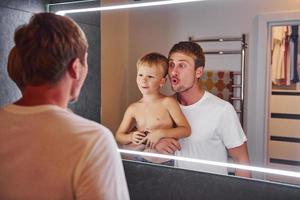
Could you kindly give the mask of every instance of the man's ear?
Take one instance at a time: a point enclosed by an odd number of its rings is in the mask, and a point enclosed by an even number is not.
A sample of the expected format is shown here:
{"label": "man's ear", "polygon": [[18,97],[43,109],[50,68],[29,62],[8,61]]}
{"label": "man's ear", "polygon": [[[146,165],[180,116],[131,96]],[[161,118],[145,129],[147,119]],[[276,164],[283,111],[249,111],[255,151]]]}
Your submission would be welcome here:
{"label": "man's ear", "polygon": [[197,79],[201,77],[203,73],[204,69],[205,68],[201,66],[201,67],[196,68],[195,75]]}
{"label": "man's ear", "polygon": [[166,82],[167,78],[165,77],[163,77],[160,82],[160,87],[162,87]]}
{"label": "man's ear", "polygon": [[73,58],[69,64],[68,68],[68,72],[71,77],[75,79],[79,79],[80,75],[80,62],[79,58],[75,58],[74,60]]}

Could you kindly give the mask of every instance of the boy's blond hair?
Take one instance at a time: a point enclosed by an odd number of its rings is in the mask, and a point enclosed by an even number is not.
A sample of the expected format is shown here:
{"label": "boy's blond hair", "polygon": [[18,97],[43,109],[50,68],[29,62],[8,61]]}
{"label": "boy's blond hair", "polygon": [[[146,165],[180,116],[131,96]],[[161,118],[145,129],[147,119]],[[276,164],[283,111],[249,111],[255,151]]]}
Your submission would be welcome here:
{"label": "boy's blond hair", "polygon": [[137,68],[138,70],[141,66],[154,67],[158,67],[161,69],[162,75],[164,78],[167,74],[168,70],[168,60],[164,55],[157,53],[153,52],[145,55],[141,58],[138,60],[137,64]]}

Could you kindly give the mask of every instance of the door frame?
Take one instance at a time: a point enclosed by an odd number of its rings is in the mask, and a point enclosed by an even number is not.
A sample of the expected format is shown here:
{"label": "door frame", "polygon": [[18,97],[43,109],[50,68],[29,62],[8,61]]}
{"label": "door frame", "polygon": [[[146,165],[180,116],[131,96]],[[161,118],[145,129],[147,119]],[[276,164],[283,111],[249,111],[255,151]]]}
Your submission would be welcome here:
{"label": "door frame", "polygon": [[262,136],[257,135],[256,140],[258,143],[263,145],[263,153],[264,163],[266,167],[268,163],[268,146],[269,136],[268,129],[269,131],[268,123],[270,115],[269,106],[270,99],[271,95],[272,86],[271,81],[271,73],[270,62],[271,55],[270,51],[271,33],[270,27],[274,25],[299,23],[300,21],[300,10],[298,11],[279,12],[275,13],[269,13],[263,14],[258,16],[257,55],[257,78],[256,93],[257,97],[256,112],[256,134],[263,134],[263,139],[261,142]]}

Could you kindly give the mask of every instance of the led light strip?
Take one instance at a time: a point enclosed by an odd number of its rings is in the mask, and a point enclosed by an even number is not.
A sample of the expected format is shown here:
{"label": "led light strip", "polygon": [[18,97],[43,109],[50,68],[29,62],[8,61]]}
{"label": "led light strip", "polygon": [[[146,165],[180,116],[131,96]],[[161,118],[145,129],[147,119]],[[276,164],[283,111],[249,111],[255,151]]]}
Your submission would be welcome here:
{"label": "led light strip", "polygon": [[177,156],[160,154],[145,152],[135,151],[131,150],[119,149],[117,150],[121,153],[130,154],[153,157],[171,159],[196,163],[223,167],[234,168],[239,169],[266,173],[292,177],[296,178],[300,178],[300,173],[291,171],[281,170],[268,168],[256,167],[245,165],[236,164],[219,162],[214,161],[202,160],[198,159],[181,157]]}
{"label": "led light strip", "polygon": [[109,6],[98,7],[90,8],[78,9],[62,10],[55,13],[59,15],[64,15],[70,13],[80,13],[84,12],[103,11],[121,9],[125,9],[142,7],[155,6],[165,5],[174,4],[185,3],[201,1],[206,1],[204,0],[167,0],[165,1],[160,1],[150,2],[140,3],[128,4]]}

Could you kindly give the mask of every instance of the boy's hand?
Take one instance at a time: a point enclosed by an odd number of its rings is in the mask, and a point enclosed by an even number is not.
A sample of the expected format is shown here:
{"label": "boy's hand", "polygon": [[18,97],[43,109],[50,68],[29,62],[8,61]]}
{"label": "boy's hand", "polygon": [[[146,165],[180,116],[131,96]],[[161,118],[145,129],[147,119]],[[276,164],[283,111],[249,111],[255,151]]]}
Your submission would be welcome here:
{"label": "boy's hand", "polygon": [[146,141],[146,146],[153,149],[157,143],[158,143],[161,138],[163,138],[163,137],[162,133],[158,130],[151,130],[153,131],[149,131],[148,135],[142,140]]}
{"label": "boy's hand", "polygon": [[143,142],[146,135],[145,133],[139,131],[135,131],[131,133],[131,142],[134,144],[138,145],[142,143],[142,140]]}

